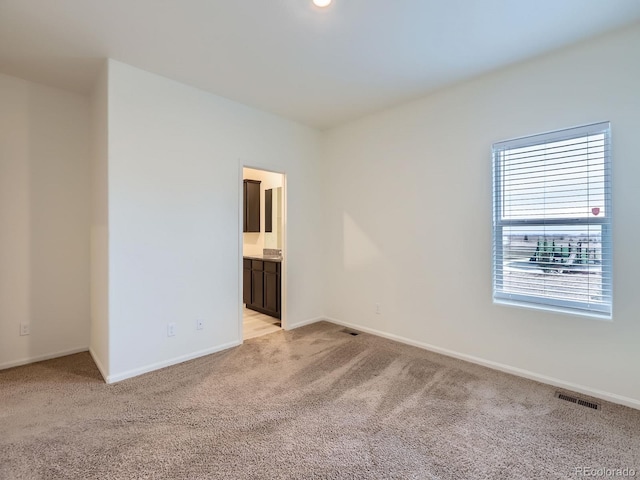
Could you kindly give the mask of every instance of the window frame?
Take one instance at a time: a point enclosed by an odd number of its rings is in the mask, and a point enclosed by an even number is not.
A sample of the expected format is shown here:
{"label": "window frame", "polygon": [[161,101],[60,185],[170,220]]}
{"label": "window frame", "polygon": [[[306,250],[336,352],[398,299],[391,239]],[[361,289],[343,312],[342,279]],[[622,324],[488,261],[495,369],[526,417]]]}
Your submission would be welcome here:
{"label": "window frame", "polygon": [[[543,133],[494,143],[492,147],[493,181],[492,271],[493,303],[504,304],[588,316],[603,319],[612,319],[613,276],[612,207],[612,181],[611,124],[607,121]],[[531,218],[511,219],[503,219],[504,201],[502,184],[502,163],[501,154],[507,150],[539,145],[584,137],[596,134],[604,134],[605,143],[604,164],[604,215],[600,217]],[[562,226],[573,227],[582,225],[599,225],[601,230],[601,249],[610,248],[610,255],[602,255],[602,278],[610,279],[602,284],[602,304],[593,304],[581,301],[505,292],[503,288],[504,276],[504,245],[503,232],[505,228],[512,227],[543,226]],[[498,272],[498,261],[503,263]]]}

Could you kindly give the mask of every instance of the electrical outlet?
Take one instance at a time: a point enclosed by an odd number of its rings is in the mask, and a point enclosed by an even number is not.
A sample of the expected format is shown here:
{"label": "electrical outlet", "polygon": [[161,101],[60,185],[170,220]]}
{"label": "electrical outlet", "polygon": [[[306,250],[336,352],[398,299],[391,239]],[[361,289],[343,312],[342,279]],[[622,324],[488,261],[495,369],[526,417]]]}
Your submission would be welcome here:
{"label": "electrical outlet", "polygon": [[20,324],[20,336],[23,336],[30,335],[30,324],[25,322],[21,323]]}
{"label": "electrical outlet", "polygon": [[204,320],[202,319],[197,319],[196,322],[196,329],[199,330],[203,330],[204,326]]}
{"label": "electrical outlet", "polygon": [[375,313],[377,314],[381,314],[380,304],[377,303],[375,306]]}
{"label": "electrical outlet", "polygon": [[170,336],[175,336],[176,332],[176,324],[174,323],[169,323],[167,326],[167,336],[172,337]]}

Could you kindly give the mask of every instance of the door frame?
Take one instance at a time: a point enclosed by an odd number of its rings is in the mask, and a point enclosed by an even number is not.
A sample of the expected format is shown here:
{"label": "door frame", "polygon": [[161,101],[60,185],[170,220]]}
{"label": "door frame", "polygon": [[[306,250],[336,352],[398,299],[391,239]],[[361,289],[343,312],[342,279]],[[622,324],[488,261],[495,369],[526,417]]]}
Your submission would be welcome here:
{"label": "door frame", "polygon": [[287,238],[287,175],[285,169],[280,166],[269,164],[262,164],[254,162],[247,162],[240,159],[238,163],[238,196],[238,265],[237,269],[238,273],[238,316],[237,323],[238,339],[240,344],[244,342],[243,335],[243,218],[243,208],[244,204],[243,191],[243,168],[249,168],[279,174],[281,174],[283,183],[282,190],[282,226],[283,230],[282,235],[282,244],[281,283],[281,328],[288,331],[287,310]]}

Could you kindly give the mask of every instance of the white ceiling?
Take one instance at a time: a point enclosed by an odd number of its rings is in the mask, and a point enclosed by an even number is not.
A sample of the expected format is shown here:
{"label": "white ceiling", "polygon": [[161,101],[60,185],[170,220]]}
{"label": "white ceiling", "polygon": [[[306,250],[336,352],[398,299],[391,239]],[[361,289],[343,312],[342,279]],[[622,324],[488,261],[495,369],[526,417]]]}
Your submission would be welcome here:
{"label": "white ceiling", "polygon": [[89,92],[102,58],[109,57],[217,94],[319,128],[325,128],[422,95],[441,87],[632,23],[640,21],[640,0],[335,0],[329,8],[321,10],[311,4],[311,0],[0,0],[0,72],[81,92]]}

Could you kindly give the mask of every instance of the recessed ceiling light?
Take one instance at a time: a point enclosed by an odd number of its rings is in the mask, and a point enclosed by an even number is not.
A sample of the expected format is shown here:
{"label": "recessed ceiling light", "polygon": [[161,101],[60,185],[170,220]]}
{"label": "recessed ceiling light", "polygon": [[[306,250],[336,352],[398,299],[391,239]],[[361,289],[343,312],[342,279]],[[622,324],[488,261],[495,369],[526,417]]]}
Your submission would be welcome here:
{"label": "recessed ceiling light", "polygon": [[313,0],[313,3],[318,7],[322,7],[320,8],[326,7],[330,4],[332,0]]}

